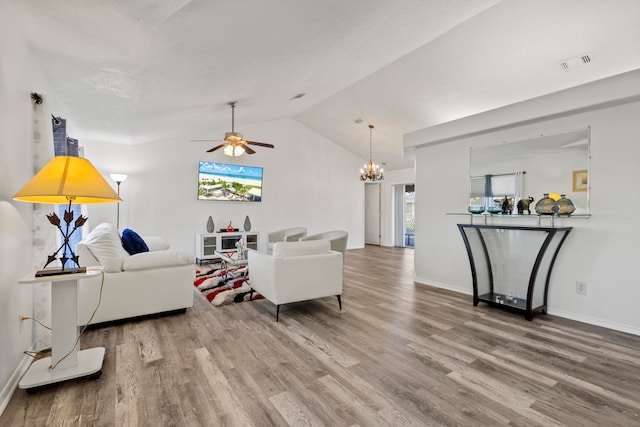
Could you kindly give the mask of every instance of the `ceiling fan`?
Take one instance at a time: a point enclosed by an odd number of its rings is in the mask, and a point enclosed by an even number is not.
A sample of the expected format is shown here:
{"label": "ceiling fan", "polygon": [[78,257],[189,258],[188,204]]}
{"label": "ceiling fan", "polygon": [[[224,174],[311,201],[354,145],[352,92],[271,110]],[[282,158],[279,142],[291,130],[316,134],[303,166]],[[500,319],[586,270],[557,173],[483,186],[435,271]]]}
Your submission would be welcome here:
{"label": "ceiling fan", "polygon": [[231,156],[239,156],[245,153],[254,154],[255,152],[249,145],[271,148],[275,148],[273,144],[244,140],[242,134],[235,131],[234,125],[235,117],[234,112],[237,101],[227,103],[231,107],[232,115],[232,127],[231,132],[226,132],[223,140],[192,140],[192,142],[217,141],[221,141],[223,143],[206,151],[209,152],[213,152],[224,147],[224,154]]}

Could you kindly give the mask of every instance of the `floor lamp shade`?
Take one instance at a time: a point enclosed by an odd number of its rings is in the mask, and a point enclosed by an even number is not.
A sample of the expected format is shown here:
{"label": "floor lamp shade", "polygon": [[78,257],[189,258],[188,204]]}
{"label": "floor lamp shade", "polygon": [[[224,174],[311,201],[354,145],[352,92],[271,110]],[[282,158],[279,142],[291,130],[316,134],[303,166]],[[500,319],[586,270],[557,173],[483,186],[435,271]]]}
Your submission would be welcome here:
{"label": "floor lamp shade", "polygon": [[[37,203],[54,204],[68,204],[69,207],[61,220],[55,212],[47,216],[49,222],[59,230],[62,236],[62,245],[53,254],[48,257],[45,267],[57,259],[61,260],[62,269],[43,269],[36,273],[36,277],[60,274],[64,274],[87,271],[85,267],[80,267],[78,257],[74,252],[69,242],[70,236],[86,222],[87,218],[80,215],[74,222],[74,214],[71,208],[71,203],[82,204],[91,204],[121,202],[120,197],[106,181],[89,161],[83,158],[68,156],[56,156],[21,189],[13,196],[14,200]],[[78,268],[66,268],[65,264],[69,260],[73,261]]]}

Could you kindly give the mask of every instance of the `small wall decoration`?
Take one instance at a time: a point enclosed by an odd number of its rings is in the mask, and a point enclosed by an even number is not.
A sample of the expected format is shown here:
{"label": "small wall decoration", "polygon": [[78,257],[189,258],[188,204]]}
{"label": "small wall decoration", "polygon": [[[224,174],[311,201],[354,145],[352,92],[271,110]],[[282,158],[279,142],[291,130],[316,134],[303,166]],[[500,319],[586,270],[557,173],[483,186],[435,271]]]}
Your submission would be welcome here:
{"label": "small wall decoration", "polygon": [[574,192],[586,192],[588,187],[588,170],[577,170],[573,171],[572,190]]}

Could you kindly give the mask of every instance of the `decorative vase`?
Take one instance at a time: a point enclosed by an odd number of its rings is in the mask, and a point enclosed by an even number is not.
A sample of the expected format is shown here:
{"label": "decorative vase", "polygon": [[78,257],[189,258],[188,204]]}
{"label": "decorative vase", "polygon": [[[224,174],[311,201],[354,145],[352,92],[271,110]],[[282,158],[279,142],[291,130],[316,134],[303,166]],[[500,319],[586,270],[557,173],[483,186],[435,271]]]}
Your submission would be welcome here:
{"label": "decorative vase", "polygon": [[559,209],[558,202],[550,197],[548,193],[544,193],[544,197],[537,202],[535,206],[535,210],[537,214],[542,215],[553,215],[558,213]]}
{"label": "decorative vase", "polygon": [[244,226],[244,230],[247,232],[249,232],[251,229],[251,224],[250,219],[247,214],[246,218],[245,216]]}
{"label": "decorative vase", "polygon": [[484,212],[485,209],[484,206],[474,205],[470,205],[468,209],[469,212],[473,214],[479,214],[483,212]]}
{"label": "decorative vase", "polygon": [[502,201],[501,199],[493,198],[487,198],[487,205],[486,209],[488,213],[493,214],[501,213],[502,211]]}
{"label": "decorative vase", "polygon": [[228,232],[233,232],[234,230],[233,225],[232,227],[232,222],[230,221],[228,226],[226,230]]}
{"label": "decorative vase", "polygon": [[569,199],[563,194],[562,194],[560,199],[557,201],[558,209],[559,207],[558,214],[561,215],[568,215],[572,214],[575,210],[576,208],[573,202]]}
{"label": "decorative vase", "polygon": [[213,220],[211,216],[209,216],[207,222],[206,226],[207,232],[212,233],[214,230],[214,224]]}

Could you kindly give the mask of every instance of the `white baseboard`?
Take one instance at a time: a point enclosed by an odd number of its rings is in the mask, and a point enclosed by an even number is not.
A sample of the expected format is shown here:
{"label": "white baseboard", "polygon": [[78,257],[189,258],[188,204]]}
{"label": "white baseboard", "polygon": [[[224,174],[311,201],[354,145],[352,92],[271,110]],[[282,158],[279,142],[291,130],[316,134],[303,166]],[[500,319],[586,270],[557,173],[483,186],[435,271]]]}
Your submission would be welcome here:
{"label": "white baseboard", "polygon": [[5,386],[0,393],[0,416],[2,415],[15,391],[17,390],[19,382],[22,377],[26,372],[30,366],[33,358],[25,354],[11,376],[9,380]]}
{"label": "white baseboard", "polygon": [[577,321],[618,331],[640,336],[640,328],[635,326],[629,325],[589,316],[557,309],[548,308],[547,312],[553,315]]}
{"label": "white baseboard", "polygon": [[[550,307],[546,310],[550,314],[560,317],[614,330],[640,336],[640,328],[630,325],[610,321],[577,313],[556,309]],[[414,281],[419,284],[432,286],[464,294],[470,295],[474,294],[472,289],[463,289],[446,283],[414,277]]]}
{"label": "white baseboard", "polygon": [[424,285],[431,286],[448,290],[464,294],[471,295],[473,294],[473,289],[459,288],[461,287],[454,286],[447,283],[426,279],[420,278],[414,276],[414,281],[419,284]]}

